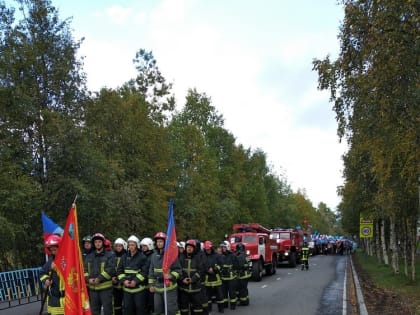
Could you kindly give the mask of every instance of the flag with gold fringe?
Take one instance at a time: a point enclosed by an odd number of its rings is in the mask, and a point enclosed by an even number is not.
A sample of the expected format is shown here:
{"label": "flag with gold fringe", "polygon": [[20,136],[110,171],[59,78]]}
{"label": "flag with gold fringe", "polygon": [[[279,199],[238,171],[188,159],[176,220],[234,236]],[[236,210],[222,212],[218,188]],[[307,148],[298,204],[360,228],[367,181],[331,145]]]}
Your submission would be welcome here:
{"label": "flag with gold fringe", "polygon": [[63,281],[65,293],[64,312],[65,315],[92,315],[89,303],[89,299],[84,276],[82,257],[79,245],[79,237],[77,219],[76,203],[73,203],[68,216],[64,230],[62,239],[54,261],[58,275],[59,274],[61,281]]}

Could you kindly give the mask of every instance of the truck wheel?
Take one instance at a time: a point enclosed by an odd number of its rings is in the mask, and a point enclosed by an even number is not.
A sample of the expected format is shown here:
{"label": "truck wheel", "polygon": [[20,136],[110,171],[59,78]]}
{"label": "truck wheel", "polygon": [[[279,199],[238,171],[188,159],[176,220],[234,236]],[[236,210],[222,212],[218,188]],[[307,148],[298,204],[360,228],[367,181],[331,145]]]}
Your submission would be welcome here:
{"label": "truck wheel", "polygon": [[276,273],[277,260],[275,256],[273,255],[272,259],[272,263],[266,267],[266,274],[268,275],[272,275]]}
{"label": "truck wheel", "polygon": [[296,254],[297,253],[293,252],[290,254],[289,261],[289,266],[294,268],[295,266],[296,268]]}
{"label": "truck wheel", "polygon": [[256,261],[255,261],[252,266],[252,279],[257,282],[262,280],[263,268],[263,267],[260,260]]}

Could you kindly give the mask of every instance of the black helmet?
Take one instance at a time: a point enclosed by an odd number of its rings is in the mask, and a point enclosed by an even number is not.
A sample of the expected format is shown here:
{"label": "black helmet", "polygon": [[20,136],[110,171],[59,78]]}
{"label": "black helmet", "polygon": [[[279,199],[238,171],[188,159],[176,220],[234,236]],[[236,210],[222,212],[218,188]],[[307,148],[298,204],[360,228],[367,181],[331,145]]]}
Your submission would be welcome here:
{"label": "black helmet", "polygon": [[245,251],[245,245],[242,243],[238,243],[236,246],[236,251]]}

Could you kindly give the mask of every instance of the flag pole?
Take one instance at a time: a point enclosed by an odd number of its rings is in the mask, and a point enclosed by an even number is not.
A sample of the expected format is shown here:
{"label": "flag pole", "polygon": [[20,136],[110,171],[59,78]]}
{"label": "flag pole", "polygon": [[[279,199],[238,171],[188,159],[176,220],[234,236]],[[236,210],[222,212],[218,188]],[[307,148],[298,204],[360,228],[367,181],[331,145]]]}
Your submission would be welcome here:
{"label": "flag pole", "polygon": [[72,205],[76,204],[76,202],[78,197],[77,193],[75,197]]}
{"label": "flag pole", "polygon": [[166,282],[164,279],[163,283],[164,281],[164,299],[165,311],[165,315],[168,315],[167,298],[167,293],[165,281]]}

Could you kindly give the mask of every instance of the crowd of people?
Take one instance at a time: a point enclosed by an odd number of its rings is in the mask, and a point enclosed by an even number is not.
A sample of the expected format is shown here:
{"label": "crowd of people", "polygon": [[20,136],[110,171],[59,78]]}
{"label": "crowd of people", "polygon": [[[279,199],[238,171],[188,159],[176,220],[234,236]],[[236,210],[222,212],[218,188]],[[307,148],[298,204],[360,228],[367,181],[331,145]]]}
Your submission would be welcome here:
{"label": "crowd of people", "polygon": [[351,254],[356,247],[357,247],[357,243],[347,238],[340,236],[336,236],[320,234],[312,234],[309,242],[308,243],[309,248],[312,255],[317,255],[321,254],[322,255],[335,254],[344,255]]}
{"label": "crowd of people", "polygon": [[[163,272],[164,249],[167,236],[162,232],[157,232],[153,238],[146,237],[141,240],[133,234],[126,240],[118,238],[112,243],[101,233],[85,236],[82,240],[82,247],[84,274],[89,294],[90,305],[93,315],[105,315],[182,314],[209,314],[215,306],[220,314],[227,308],[235,310],[237,305],[249,306],[248,281],[251,276],[249,262],[247,258],[245,244],[236,244],[235,250],[231,251],[229,242],[224,241],[217,247],[210,241],[201,242],[195,239],[189,239],[185,242],[177,242],[178,256],[169,267],[167,273]],[[50,254],[47,263],[43,266],[40,279],[48,291],[47,312],[52,315],[64,315],[65,289],[55,270],[54,258],[62,239],[57,235],[51,235],[44,243]]]}

